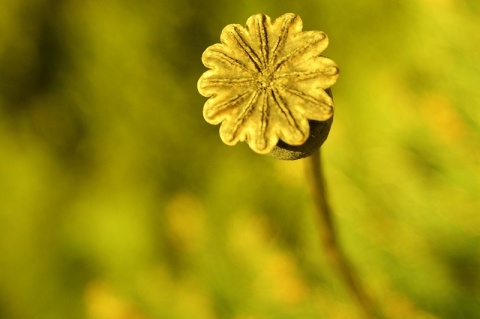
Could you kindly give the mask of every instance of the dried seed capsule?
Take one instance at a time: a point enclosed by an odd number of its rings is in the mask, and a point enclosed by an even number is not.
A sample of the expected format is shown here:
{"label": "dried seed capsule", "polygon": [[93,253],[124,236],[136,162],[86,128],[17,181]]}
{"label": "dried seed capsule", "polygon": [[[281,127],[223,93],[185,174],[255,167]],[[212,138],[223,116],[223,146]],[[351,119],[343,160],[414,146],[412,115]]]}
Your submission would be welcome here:
{"label": "dried seed capsule", "polygon": [[[212,124],[221,124],[220,135],[223,142],[231,146],[240,141],[246,141],[252,150],[261,154],[267,154],[284,159],[294,159],[311,155],[313,147],[319,148],[328,133],[333,115],[333,100],[327,91],[337,80],[339,72],[335,62],[320,55],[328,45],[328,37],[322,31],[302,31],[302,21],[298,15],[287,13],[272,22],[268,16],[261,14],[254,15],[247,20],[246,27],[235,24],[226,26],[221,33],[221,43],[210,46],[203,54],[202,61],[210,70],[204,73],[198,81],[198,89],[201,94],[209,98],[205,104],[203,113],[206,121]],[[296,153],[287,156],[285,152]]]}

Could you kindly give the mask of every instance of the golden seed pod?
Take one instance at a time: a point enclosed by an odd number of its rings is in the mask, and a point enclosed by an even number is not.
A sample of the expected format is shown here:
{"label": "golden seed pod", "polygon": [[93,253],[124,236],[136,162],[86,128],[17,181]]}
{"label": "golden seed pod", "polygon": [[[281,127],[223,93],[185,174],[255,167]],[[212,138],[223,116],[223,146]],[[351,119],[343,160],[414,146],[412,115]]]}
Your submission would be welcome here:
{"label": "golden seed pod", "polygon": [[281,159],[296,159],[311,155],[326,140],[333,118],[333,100],[328,89],[335,83],[339,75],[339,69],[333,61],[320,55],[328,45],[328,39],[325,33],[318,31],[302,31],[303,25],[299,16],[291,13],[287,13],[273,21],[264,14],[253,15],[246,21],[246,27],[236,24],[226,26],[221,33],[221,42],[208,47],[201,58],[205,66],[210,69],[201,76],[198,82],[198,91],[204,96],[209,98],[205,104],[203,114],[206,121],[211,124],[220,124],[220,138],[228,145],[233,145],[240,141],[246,141],[252,150],[260,154],[268,154]]}

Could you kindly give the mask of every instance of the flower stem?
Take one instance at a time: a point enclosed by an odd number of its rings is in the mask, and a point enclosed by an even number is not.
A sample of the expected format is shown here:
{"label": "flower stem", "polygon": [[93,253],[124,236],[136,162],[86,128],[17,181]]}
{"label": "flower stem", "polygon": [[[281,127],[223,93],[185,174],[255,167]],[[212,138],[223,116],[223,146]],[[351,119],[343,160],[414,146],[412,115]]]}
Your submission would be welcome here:
{"label": "flower stem", "polygon": [[327,200],[325,182],[322,167],[320,150],[306,159],[307,163],[307,177],[317,215],[323,249],[330,266],[336,270],[343,281],[357,301],[367,319],[378,319],[382,318],[376,311],[370,298],[358,279],[353,268],[347,259],[339,242],[336,234],[332,211]]}

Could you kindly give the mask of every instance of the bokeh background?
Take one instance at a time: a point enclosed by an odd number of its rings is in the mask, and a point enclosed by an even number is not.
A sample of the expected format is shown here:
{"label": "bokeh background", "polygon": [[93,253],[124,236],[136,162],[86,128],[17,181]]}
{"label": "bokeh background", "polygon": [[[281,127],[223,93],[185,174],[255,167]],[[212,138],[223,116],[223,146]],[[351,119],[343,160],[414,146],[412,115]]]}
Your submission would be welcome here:
{"label": "bokeh background", "polygon": [[320,1],[106,0],[1,0],[0,21],[0,318],[183,319],[360,318],[353,299],[324,260],[301,161],[286,162],[253,153],[244,143],[231,148],[220,143],[218,128],[203,122],[202,109],[205,99],[197,93],[196,81],[205,69],[200,60],[204,48],[219,41],[220,30],[229,23],[244,23],[251,14],[265,13],[275,18],[289,11],[302,16],[305,30],[324,30],[331,39],[325,54],[339,64],[342,75],[333,89],[337,113],[331,134],[323,148],[326,176],[342,243],[366,286],[389,318],[480,318],[480,2],[473,0]]}

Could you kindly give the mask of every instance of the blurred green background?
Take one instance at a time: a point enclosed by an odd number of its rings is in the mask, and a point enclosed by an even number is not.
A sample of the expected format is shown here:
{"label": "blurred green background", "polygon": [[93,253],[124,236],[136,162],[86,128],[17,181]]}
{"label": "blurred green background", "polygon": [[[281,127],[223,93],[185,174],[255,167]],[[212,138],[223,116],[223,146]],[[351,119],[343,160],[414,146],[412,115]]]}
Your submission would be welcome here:
{"label": "blurred green background", "polygon": [[0,0],[0,318],[182,319],[359,318],[358,310],[347,290],[325,264],[304,175],[303,161],[285,162],[254,154],[244,143],[231,148],[220,143],[217,127],[206,124],[201,114],[205,99],[197,93],[196,82],[205,69],[200,60],[204,48],[219,41],[220,30],[229,23],[244,23],[250,15],[263,12],[274,18],[291,11],[302,16],[305,30],[323,30],[330,36],[330,46],[324,53],[340,65],[341,77],[333,89],[337,115],[329,138],[323,148],[329,192],[344,246],[371,294],[391,318],[480,318],[480,31],[480,2],[473,0],[319,1],[107,0]]}

